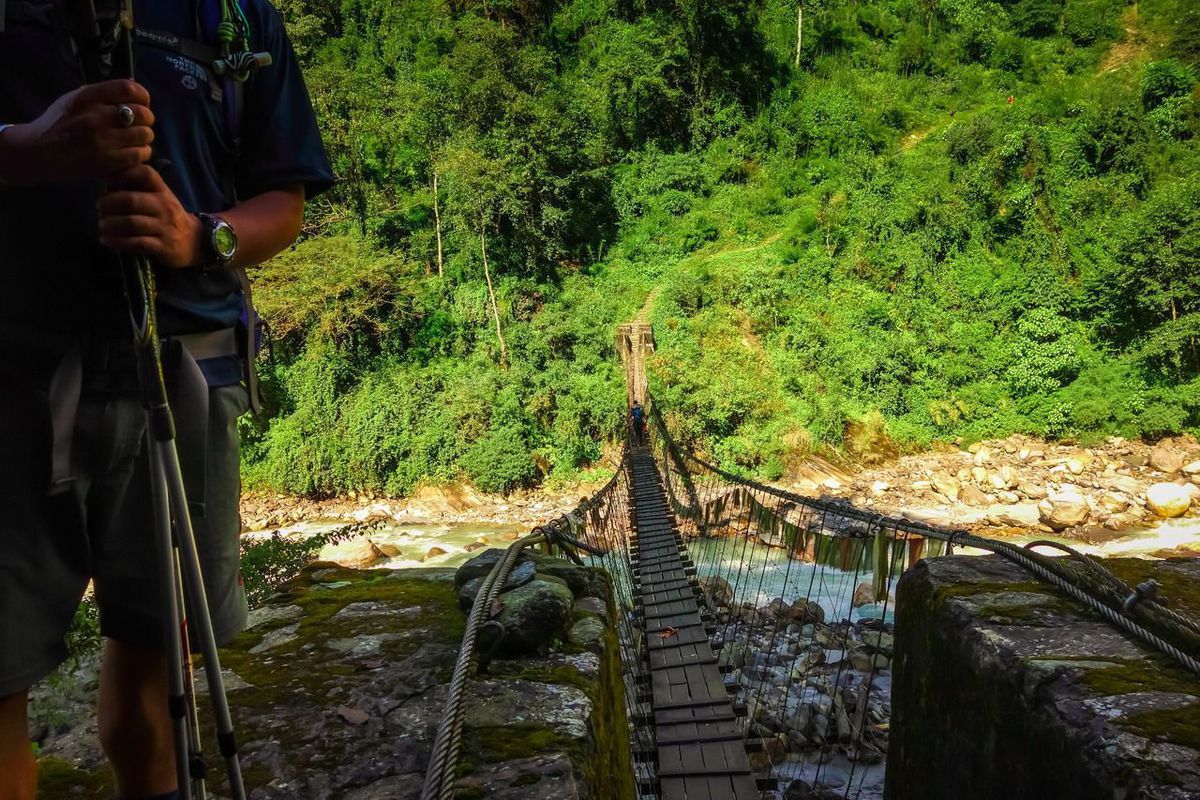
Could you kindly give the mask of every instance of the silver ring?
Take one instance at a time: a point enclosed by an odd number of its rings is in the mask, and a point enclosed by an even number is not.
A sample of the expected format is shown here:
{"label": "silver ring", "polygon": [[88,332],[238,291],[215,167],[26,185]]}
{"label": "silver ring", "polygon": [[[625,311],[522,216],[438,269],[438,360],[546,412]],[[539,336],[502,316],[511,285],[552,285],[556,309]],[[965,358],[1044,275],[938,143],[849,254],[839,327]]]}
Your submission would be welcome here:
{"label": "silver ring", "polygon": [[135,119],[135,115],[133,110],[130,106],[122,104],[117,109],[119,113],[121,126],[127,128],[132,126]]}

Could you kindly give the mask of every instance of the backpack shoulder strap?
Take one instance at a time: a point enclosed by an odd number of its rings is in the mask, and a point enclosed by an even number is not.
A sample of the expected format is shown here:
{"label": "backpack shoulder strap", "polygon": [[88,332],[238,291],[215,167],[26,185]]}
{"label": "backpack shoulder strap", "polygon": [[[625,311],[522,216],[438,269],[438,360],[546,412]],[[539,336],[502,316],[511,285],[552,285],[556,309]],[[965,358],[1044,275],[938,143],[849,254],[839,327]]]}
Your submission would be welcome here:
{"label": "backpack shoulder strap", "polygon": [[[223,85],[222,103],[227,128],[236,154],[241,152],[242,124],[245,102],[245,90],[244,81],[235,80],[230,75],[218,79]],[[217,41],[217,31],[222,21],[222,0],[200,0],[199,18],[202,36],[205,42],[215,45]],[[244,11],[246,7],[246,0],[237,0],[238,4]]]}

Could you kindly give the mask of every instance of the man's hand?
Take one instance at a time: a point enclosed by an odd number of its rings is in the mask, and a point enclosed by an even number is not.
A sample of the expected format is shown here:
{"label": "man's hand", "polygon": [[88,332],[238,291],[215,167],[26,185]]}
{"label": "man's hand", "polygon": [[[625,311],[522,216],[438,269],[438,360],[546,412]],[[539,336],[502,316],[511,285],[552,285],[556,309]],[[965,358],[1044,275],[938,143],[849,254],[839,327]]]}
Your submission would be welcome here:
{"label": "man's hand", "polygon": [[116,252],[148,256],[162,266],[177,268],[197,266],[202,260],[200,243],[201,227],[199,219],[187,212],[156,170],[142,163],[110,179],[110,191],[98,200],[100,242]]}
{"label": "man's hand", "polygon": [[[150,96],[145,88],[130,80],[114,80],[85,86],[59,97],[42,115],[31,123],[13,126],[0,135],[0,183],[27,185],[99,179],[148,161],[151,156],[154,116],[150,109]],[[125,125],[120,108],[123,104],[133,111],[132,125]]]}

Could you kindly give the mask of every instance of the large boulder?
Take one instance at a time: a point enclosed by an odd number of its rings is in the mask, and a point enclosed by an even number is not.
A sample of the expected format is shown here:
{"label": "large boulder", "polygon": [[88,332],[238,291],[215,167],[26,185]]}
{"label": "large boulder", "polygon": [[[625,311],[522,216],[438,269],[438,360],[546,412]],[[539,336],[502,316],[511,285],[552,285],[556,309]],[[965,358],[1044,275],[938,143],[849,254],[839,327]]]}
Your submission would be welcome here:
{"label": "large boulder", "polygon": [[510,655],[537,652],[564,635],[564,628],[571,615],[574,598],[572,591],[564,582],[539,577],[529,583],[500,596],[502,609],[496,619],[504,625],[505,633],[501,651]]}
{"label": "large boulder", "polygon": [[564,582],[576,596],[582,596],[588,593],[592,578],[593,570],[575,565],[568,561],[538,553],[527,553],[527,557],[533,562],[539,575],[554,577]]}
{"label": "large boulder", "polygon": [[1018,484],[1019,480],[1018,472],[1011,466],[1006,464],[1002,466],[990,476],[992,485],[997,489],[1005,490],[1010,489]]}
{"label": "large boulder", "polygon": [[965,504],[973,506],[984,506],[989,505],[993,502],[991,497],[990,497],[978,487],[974,485],[967,485],[962,488],[959,499]]}
{"label": "large boulder", "polygon": [[1149,462],[1151,467],[1158,471],[1170,474],[1178,472],[1183,468],[1184,464],[1183,458],[1179,453],[1164,446],[1154,448],[1150,455]]}
{"label": "large boulder", "polygon": [[936,491],[951,501],[957,501],[961,490],[961,484],[959,480],[945,473],[937,473],[931,478],[933,487]]}
{"label": "large boulder", "polygon": [[1063,493],[1049,496],[1038,504],[1040,519],[1044,524],[1057,531],[1080,525],[1087,521],[1090,511],[1088,504],[1082,495],[1071,493]]}
{"label": "large boulder", "polygon": [[793,602],[787,610],[786,615],[787,619],[800,625],[809,624],[822,624],[825,620],[825,613],[823,608],[819,603],[804,598],[800,598]]}
{"label": "large boulder", "polygon": [[1186,486],[1164,482],[1151,485],[1146,492],[1146,504],[1158,516],[1167,518],[1180,516],[1188,510],[1192,501],[1191,493]]}
{"label": "large boulder", "polygon": [[362,538],[356,538],[347,540],[328,544],[323,547],[318,556],[318,561],[334,563],[351,569],[368,567],[388,557],[370,539]]}
{"label": "large boulder", "polygon": [[[504,556],[506,551],[498,548],[489,548],[468,560],[459,567],[455,574],[455,586],[460,588],[474,578],[482,578],[489,574],[494,567]],[[525,560],[523,554],[518,560]]]}

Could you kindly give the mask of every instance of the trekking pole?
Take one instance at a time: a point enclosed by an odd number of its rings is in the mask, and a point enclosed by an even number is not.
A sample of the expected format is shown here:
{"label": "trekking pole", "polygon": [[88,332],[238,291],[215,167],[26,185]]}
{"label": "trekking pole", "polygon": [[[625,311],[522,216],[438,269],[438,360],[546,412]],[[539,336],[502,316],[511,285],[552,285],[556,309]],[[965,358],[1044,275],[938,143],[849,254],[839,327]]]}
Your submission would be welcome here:
{"label": "trekking pole", "polygon": [[[207,766],[203,760],[191,662],[186,610],[192,612],[215,718],[217,739],[233,800],[246,800],[232,723],[175,440],[175,428],[163,372],[162,352],[157,330],[153,265],[146,256],[119,257],[124,289],[133,330],[139,385],[146,416],[154,517],[166,611],[164,629],[169,673],[168,708],[173,722],[179,791],[183,800],[207,800],[206,781]],[[63,3],[68,13],[67,21],[87,83],[114,77],[134,79],[132,0],[109,0],[104,17],[97,14],[95,0],[72,0]]]}

